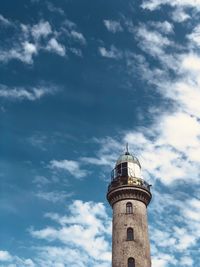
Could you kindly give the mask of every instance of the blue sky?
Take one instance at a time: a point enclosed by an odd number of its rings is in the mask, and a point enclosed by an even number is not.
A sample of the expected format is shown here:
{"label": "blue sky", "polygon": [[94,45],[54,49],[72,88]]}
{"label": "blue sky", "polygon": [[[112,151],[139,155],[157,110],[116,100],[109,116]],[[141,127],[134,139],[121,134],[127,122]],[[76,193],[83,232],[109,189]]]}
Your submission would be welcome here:
{"label": "blue sky", "polygon": [[62,0],[56,1],[26,0],[14,1],[8,0],[0,2],[0,127],[1,131],[0,146],[0,210],[1,214],[0,267],[62,267],[66,266],[79,267],[111,267],[111,210],[105,198],[111,171],[119,155],[123,153],[125,145],[128,141],[130,149],[139,159],[142,166],[143,176],[152,186],[153,199],[149,207],[149,230],[151,242],[152,267],[199,266],[200,230],[200,190],[199,186],[200,172],[200,77],[200,0],[152,0],[134,1],[110,0],[92,1]]}

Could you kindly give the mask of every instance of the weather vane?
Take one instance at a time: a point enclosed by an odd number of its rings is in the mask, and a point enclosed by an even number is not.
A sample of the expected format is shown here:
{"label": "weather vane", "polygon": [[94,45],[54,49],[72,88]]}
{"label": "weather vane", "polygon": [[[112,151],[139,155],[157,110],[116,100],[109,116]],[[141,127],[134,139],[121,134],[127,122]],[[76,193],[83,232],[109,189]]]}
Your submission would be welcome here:
{"label": "weather vane", "polygon": [[127,142],[126,144],[126,150],[125,154],[129,154],[129,147]]}

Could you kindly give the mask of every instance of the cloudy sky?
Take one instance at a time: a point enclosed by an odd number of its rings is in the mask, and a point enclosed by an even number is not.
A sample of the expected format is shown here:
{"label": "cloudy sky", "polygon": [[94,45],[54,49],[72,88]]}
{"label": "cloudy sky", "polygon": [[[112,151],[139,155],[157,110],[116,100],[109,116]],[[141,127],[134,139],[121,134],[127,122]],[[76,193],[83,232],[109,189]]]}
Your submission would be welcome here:
{"label": "cloudy sky", "polygon": [[99,0],[57,0],[9,0],[0,2],[0,128],[1,132],[0,145],[0,227],[1,231],[0,244],[0,267],[111,267],[111,210],[105,198],[111,171],[119,155],[123,153],[125,144],[129,143],[130,150],[139,158],[146,181],[152,184],[153,199],[149,207],[149,228],[151,243],[152,267],[198,266],[200,250],[200,56],[200,0]]}

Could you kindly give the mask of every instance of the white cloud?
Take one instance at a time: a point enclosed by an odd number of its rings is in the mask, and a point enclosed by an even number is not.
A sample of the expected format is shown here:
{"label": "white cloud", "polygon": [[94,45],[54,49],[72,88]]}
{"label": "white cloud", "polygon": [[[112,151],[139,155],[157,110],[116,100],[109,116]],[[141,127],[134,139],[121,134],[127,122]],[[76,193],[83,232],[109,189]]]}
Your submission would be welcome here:
{"label": "white cloud", "polygon": [[[107,214],[104,206],[102,203],[86,202],[76,200],[69,207],[70,214],[67,216],[62,216],[52,213],[46,214],[46,216],[54,221],[58,224],[58,227],[47,227],[41,230],[35,230],[31,229],[30,232],[34,238],[43,239],[53,244],[53,242],[61,242],[62,247],[49,246],[39,247],[39,258],[42,263],[45,258],[46,266],[52,266],[52,262],[56,261],[57,263],[65,265],[66,264],[72,266],[98,266],[98,264],[102,266],[109,266],[111,259],[111,254],[109,248],[109,244],[106,238],[110,237],[111,233],[111,221]],[[74,260],[79,254],[78,263]],[[66,251],[67,253],[68,257],[66,257]]]}
{"label": "white cloud", "polygon": [[[200,81],[198,75],[194,80],[195,73],[197,73],[196,69],[192,74],[191,72],[191,77],[190,78],[186,76],[185,75],[185,79],[175,81],[173,84],[165,85],[168,86],[173,86],[173,90],[168,90],[165,94],[162,90],[162,94],[164,94],[168,97],[173,100],[177,103],[177,108],[181,109],[185,112],[193,116],[199,117],[200,107],[198,104],[200,99],[200,94],[199,90],[200,86]],[[191,69],[187,72],[190,73]],[[184,70],[185,72],[185,68],[184,66]]]}
{"label": "white cloud", "polygon": [[182,58],[183,59],[181,65],[182,63],[182,68],[189,72],[197,72],[197,74],[200,70],[200,59],[199,55],[192,53],[191,54],[183,55]]}
{"label": "white cloud", "polygon": [[[45,214],[45,218],[51,219],[51,226],[48,226],[40,230],[29,229],[30,234],[35,239],[32,239],[32,244],[36,242],[32,248],[34,255],[34,261],[31,259],[24,259],[12,255],[7,251],[0,251],[0,261],[6,262],[8,267],[34,267],[38,266],[43,267],[66,267],[64,266],[81,267],[91,266],[98,267],[109,267],[111,262],[110,240],[111,236],[111,220],[106,211],[105,206],[101,203],[89,202],[85,202],[78,200],[74,200],[68,207],[68,214],[63,216],[56,213],[49,213]],[[43,240],[43,242],[38,245],[38,239]]]}
{"label": "white cloud", "polygon": [[[183,263],[183,266],[190,266],[193,255],[193,251],[195,251],[198,246],[199,238],[199,220],[196,225],[197,220],[187,216],[186,210],[193,209],[191,205],[197,206],[194,212],[198,215],[199,211],[199,202],[195,199],[189,200],[191,196],[190,192],[183,193],[175,189],[176,194],[167,194],[159,190],[153,192],[154,198],[150,211],[151,215],[157,218],[156,220],[150,228],[151,245],[152,251],[152,260],[153,266],[170,266],[170,264],[174,264],[175,266],[181,262]],[[180,255],[180,257],[176,255]]]}
{"label": "white cloud", "polygon": [[65,22],[64,20],[63,25],[68,29],[73,30],[77,29],[77,25],[73,22],[71,20],[65,19]]}
{"label": "white cloud", "polygon": [[[133,151],[140,161],[142,166],[144,178],[156,187],[152,189],[154,198],[151,208],[151,216],[156,219],[151,227],[150,232],[153,255],[152,262],[154,267],[167,267],[173,265],[178,266],[181,261],[186,266],[191,266],[194,264],[191,260],[194,256],[194,251],[198,251],[200,231],[199,218],[200,210],[199,198],[192,199],[192,187],[198,188],[199,182],[200,156],[199,158],[200,144],[200,81],[199,74],[200,66],[199,51],[194,49],[196,45],[191,47],[192,42],[198,43],[198,29],[193,30],[194,36],[190,35],[186,36],[190,42],[186,42],[183,48],[164,36],[165,31],[154,24],[150,25],[141,25],[135,29],[136,39],[139,43],[139,48],[147,53],[147,58],[143,55],[126,54],[128,70],[131,75],[141,75],[143,81],[149,88],[154,88],[150,93],[154,94],[155,90],[161,95],[162,99],[166,106],[149,109],[147,116],[151,116],[151,124],[147,127],[138,127],[132,130],[124,131],[118,138],[114,139],[110,137],[96,142],[101,146],[94,157],[85,157],[81,159],[89,164],[102,165],[107,165],[113,167],[118,156],[123,150],[123,144],[129,143],[130,151]],[[154,57],[160,69],[154,67],[147,60],[149,55]],[[170,193],[165,195],[163,187],[168,189]],[[156,190],[160,189],[160,181],[162,184],[162,191],[158,192]],[[182,191],[182,184],[188,191]]]}
{"label": "white cloud", "polygon": [[34,101],[39,99],[46,95],[51,94],[53,94],[56,90],[55,88],[51,87],[48,88],[44,87],[22,88],[24,87],[9,88],[9,87],[4,85],[0,85],[0,97],[3,98],[10,100],[25,100]]}
{"label": "white cloud", "polygon": [[78,26],[73,22],[67,19],[66,18],[62,25],[60,33],[63,37],[67,37],[68,41],[71,45],[65,49],[71,52],[75,55],[79,57],[82,57],[83,54],[81,48],[82,46],[86,46],[87,45],[87,41],[86,38],[83,33],[79,31]]}
{"label": "white cloud", "polygon": [[40,256],[38,261],[40,267],[63,267],[67,266],[74,267],[86,267],[89,260],[87,255],[83,252],[79,250],[67,247],[47,246],[44,247],[38,247],[38,252],[39,250]]}
{"label": "white cloud", "polygon": [[37,49],[35,45],[34,44],[27,42],[25,42],[23,43],[25,54],[30,54],[31,55],[37,53]]}
{"label": "white cloud", "polygon": [[[165,184],[172,184],[176,181],[181,180],[187,181],[193,172],[192,181],[197,184],[199,177],[199,167],[200,162],[198,154],[200,147],[200,110],[199,106],[200,100],[200,80],[198,75],[200,67],[199,54],[190,50],[190,45],[186,43],[185,46],[189,51],[180,53],[180,49],[176,54],[176,44],[161,34],[159,27],[155,31],[150,30],[146,25],[139,25],[138,29],[135,29],[136,34],[136,38],[139,42],[139,47],[147,53],[156,59],[158,64],[162,64],[159,69],[150,67],[145,57],[134,56],[131,60],[131,55],[127,54],[127,64],[131,74],[135,73],[142,75],[143,81],[146,80],[148,86],[150,85],[161,94],[164,100],[173,102],[171,110],[169,108],[168,112],[158,109],[151,119],[152,123],[151,127],[138,129],[124,134],[123,139],[124,143],[128,141],[137,155],[141,156],[142,165],[146,170],[145,175],[151,179],[151,177],[157,178]],[[109,155],[115,154],[113,148],[111,153],[102,153],[100,162],[98,159],[90,159],[90,163],[104,163]],[[167,51],[168,46],[174,49],[172,53]],[[169,71],[174,73],[174,79],[169,75]],[[198,32],[197,30],[192,32]]]}
{"label": "white cloud", "polygon": [[120,59],[122,56],[122,52],[116,48],[116,47],[112,45],[108,51],[105,47],[99,47],[99,52],[102,57],[117,59]]}
{"label": "white cloud", "polygon": [[35,184],[39,187],[42,187],[50,183],[50,182],[51,181],[44,176],[40,176],[38,175],[34,178],[33,183]]}
{"label": "white cloud", "polygon": [[40,38],[44,37],[45,38],[50,34],[52,33],[52,29],[50,24],[48,23],[50,22],[45,21],[41,21],[37,24],[33,25],[33,27],[31,29],[32,36],[37,40]]}
{"label": "white cloud", "polygon": [[136,37],[140,44],[140,48],[151,55],[155,57],[157,57],[161,58],[163,55],[163,58],[165,54],[164,49],[172,45],[172,43],[167,37],[162,35],[159,31],[151,30],[150,31],[146,25],[142,25],[138,27],[136,31]]}
{"label": "white cloud", "polygon": [[48,150],[47,149],[48,137],[45,135],[41,133],[37,132],[36,133],[32,135],[32,136],[28,138],[28,143],[35,147],[40,149],[44,151]]}
{"label": "white cloud", "polygon": [[4,251],[0,250],[0,262],[3,261],[11,261],[12,257],[8,251]]}
{"label": "white cloud", "polygon": [[157,142],[163,145],[167,143],[169,145],[180,151],[186,152],[188,147],[198,146],[199,142],[199,138],[198,137],[200,134],[200,125],[197,119],[185,113],[177,113],[173,115],[166,116],[161,123],[161,130],[163,126],[164,128],[161,139]]}
{"label": "white cloud", "polygon": [[157,178],[166,184],[170,184],[178,180],[186,180],[190,173],[195,172],[192,178],[193,182],[198,182],[198,162],[192,163],[187,151],[194,147],[199,147],[198,135],[200,134],[200,126],[197,120],[185,113],[176,113],[170,115],[166,114],[158,119],[153,127],[155,130],[151,132],[151,136],[149,137],[142,136],[141,142],[137,138],[139,133],[127,133],[124,137],[124,141],[129,143],[137,152],[138,156],[141,156],[141,161],[144,171],[145,176],[150,178],[148,174],[149,172],[152,177]]}
{"label": "white cloud", "polygon": [[60,55],[61,56],[65,56],[66,52],[65,47],[59,43],[58,42],[55,38],[51,38],[47,45],[46,49],[49,51],[54,52]]}
{"label": "white cloud", "polygon": [[[157,178],[158,179],[167,185],[173,184],[175,182],[181,180],[187,180],[192,171],[193,175],[190,179],[194,182],[198,183],[198,162],[192,163],[188,157],[188,152],[190,148],[200,146],[197,137],[200,133],[199,125],[196,119],[184,113],[177,113],[170,115],[167,114],[157,120],[156,121],[151,130],[144,128],[134,132],[127,132],[119,143],[113,139],[111,143],[109,139],[102,140],[101,149],[97,154],[97,158],[86,157],[82,158],[82,161],[92,164],[99,165],[107,165],[113,168],[118,156],[123,152],[123,144],[128,142],[131,150],[138,156],[143,168],[143,176],[153,184]],[[184,131],[185,123],[188,123],[187,131]],[[109,147],[109,150],[103,150],[104,147]]]}
{"label": "white cloud", "polygon": [[171,24],[171,23],[167,21],[162,22],[156,21],[158,22],[149,22],[151,23],[148,23],[156,29],[165,34],[174,33],[173,27],[174,28],[173,24]]}
{"label": "white cloud", "polygon": [[82,51],[80,49],[76,48],[70,48],[69,50],[74,54],[80,57],[82,57]]}
{"label": "white cloud", "polygon": [[152,259],[152,267],[165,267],[169,266],[168,263],[170,256],[166,254],[163,255],[162,253],[160,256],[154,257]]}
{"label": "white cloud", "polygon": [[[135,74],[142,75],[143,81],[147,81],[148,85],[153,85],[155,90],[162,95],[163,99],[173,103],[173,109],[168,104],[165,111],[158,109],[156,118],[150,110],[152,124],[148,128],[140,127],[123,133],[118,140],[111,138],[96,141],[101,146],[96,157],[85,157],[80,160],[85,163],[100,165],[114,166],[115,160],[123,150],[122,143],[129,142],[130,150],[135,152],[142,164],[144,177],[158,186],[156,182],[157,179],[169,189],[170,194],[165,194],[163,190],[159,193],[153,188],[155,201],[152,206],[153,213],[155,220],[151,232],[153,247],[153,267],[166,267],[172,264],[177,265],[181,263],[186,266],[193,264],[190,255],[198,246],[200,231],[199,219],[200,209],[199,199],[190,197],[191,192],[180,192],[181,187],[176,186],[176,182],[184,182],[184,187],[197,186],[199,182],[199,173],[200,161],[199,157],[200,143],[200,92],[200,82],[199,73],[200,67],[198,51],[193,51],[194,47],[191,43],[199,46],[199,30],[197,26],[188,37],[190,44],[185,43],[184,52],[175,53],[175,44],[160,33],[166,33],[166,28],[158,24],[153,31],[144,25],[140,25],[136,32],[136,39],[140,40],[139,45],[147,54],[155,57],[160,67],[154,69],[144,56],[135,56],[133,61],[129,60],[128,64],[129,70],[140,64],[142,72]],[[35,237],[49,242],[47,246],[38,248],[39,252],[39,266],[74,266],[74,257],[82,260],[78,263],[80,267],[88,266],[88,262],[93,266],[109,266],[110,253],[105,235],[111,230],[104,222],[109,220],[104,214],[102,207],[97,207],[95,203],[86,204],[82,202],[74,202],[71,207],[71,215],[63,216],[52,214],[45,215],[58,223],[58,227],[47,227],[40,230],[31,230],[31,234]],[[81,170],[80,163],[66,160],[60,161],[55,160],[50,163],[52,168],[66,170],[73,175],[80,172],[85,176],[85,171]],[[115,53],[102,47],[99,51],[103,56],[116,57]],[[94,260],[102,255],[105,261],[98,263]],[[179,261],[172,256],[176,253],[182,253]],[[54,242],[60,242],[62,247],[55,247]],[[174,47],[173,51],[167,52],[167,47]],[[169,4],[169,1],[157,1],[160,5],[165,2]],[[168,70],[173,71],[173,78],[169,75]],[[90,245],[94,241],[97,251]],[[74,244],[74,248],[67,247],[69,243]],[[178,1],[182,4],[189,1]],[[149,1],[148,4],[157,2]],[[173,5],[177,1],[171,1]],[[65,255],[69,255],[66,260]],[[98,215],[101,219],[97,220]]]}
{"label": "white cloud", "polygon": [[10,21],[2,15],[0,13],[0,26],[2,24],[4,26],[12,26],[12,25],[11,21]]}
{"label": "white cloud", "polygon": [[120,23],[120,22],[112,20],[104,20],[104,22],[103,20],[104,24],[108,31],[112,32],[113,33],[119,32],[123,31],[122,27]]}
{"label": "white cloud", "polygon": [[20,60],[25,62],[28,63],[32,63],[32,59],[33,55],[37,54],[37,49],[36,45],[33,44],[28,42],[24,42],[23,44],[24,54],[21,55],[24,56],[24,60],[20,55],[19,58]]}
{"label": "white cloud", "polygon": [[57,13],[61,15],[64,15],[65,13],[63,9],[59,7],[53,5],[53,3],[49,2],[47,2],[47,7],[49,11]]}
{"label": "white cloud", "polygon": [[78,32],[74,30],[72,30],[70,34],[73,39],[79,42],[84,45],[86,44],[86,40],[82,33]]}
{"label": "white cloud", "polygon": [[[159,179],[163,184],[170,185],[179,180],[188,181],[188,176],[193,183],[198,183],[199,179],[199,171],[198,171],[200,162],[198,152],[200,148],[200,126],[199,119],[196,117],[200,112],[195,110],[195,102],[197,105],[197,109],[199,109],[199,105],[198,105],[200,97],[197,95],[190,100],[194,90],[188,89],[187,95],[181,86],[180,95],[176,92],[174,96],[170,94],[173,99],[178,101],[179,104],[178,109],[171,113],[161,113],[159,117],[154,118],[154,122],[150,128],[140,128],[135,131],[130,131],[124,134],[124,135],[119,142],[112,139],[112,144],[109,139],[102,140],[101,149],[98,153],[96,158],[84,157],[82,160],[91,164],[100,165],[110,165],[114,167],[114,162],[120,153],[119,150],[123,151],[122,145],[128,142],[131,150],[138,156],[142,164],[144,177],[153,183],[152,179]],[[177,84],[172,84],[169,88],[177,89]],[[109,147],[110,151],[102,150],[105,147]],[[191,178],[191,173],[193,174]]]}
{"label": "white cloud", "polygon": [[32,43],[26,41],[21,43],[21,46],[17,46],[11,49],[6,51],[2,51],[0,55],[0,61],[7,62],[13,59],[17,59],[23,62],[28,64],[32,64],[33,62],[33,56],[37,54],[38,50],[36,46]]}
{"label": "white cloud", "polygon": [[[24,63],[29,64],[33,64],[34,60],[34,57],[39,55],[41,51],[47,51],[50,53],[55,53],[62,57],[66,57],[66,51],[71,51],[75,55],[81,57],[82,53],[81,49],[76,47],[78,43],[78,45],[86,45],[87,43],[86,39],[82,33],[78,30],[76,24],[71,21],[66,20],[56,29],[47,21],[41,20],[37,23],[32,25],[30,24],[25,25],[18,22],[15,23],[15,32],[11,40],[5,40],[10,44],[5,47],[0,47],[0,61],[6,63],[12,60],[19,60]],[[62,38],[65,34],[70,40],[67,45],[60,43],[60,38]],[[52,11],[60,11],[50,4],[49,4]],[[4,20],[4,24],[6,23],[6,19],[0,16],[0,22]]]}
{"label": "white cloud", "polygon": [[35,194],[35,196],[46,201],[53,202],[51,203],[63,202],[68,198],[72,196],[74,194],[72,193],[68,193],[64,191],[54,191],[48,192],[40,191]]}
{"label": "white cloud", "polygon": [[200,46],[200,25],[197,25],[192,31],[191,33],[187,35],[187,37],[190,41],[193,46],[198,47]]}
{"label": "white cloud", "polygon": [[80,167],[80,163],[76,161],[70,160],[62,160],[60,161],[56,160],[52,160],[50,163],[50,167],[53,169],[64,170],[68,172],[73,176],[77,178],[81,178],[86,176],[87,175],[87,171],[81,169]]}
{"label": "white cloud", "polygon": [[122,147],[120,146],[123,144],[119,144],[119,142],[110,137],[108,137],[104,139],[94,139],[93,141],[100,145],[100,149],[97,153],[97,156],[95,157],[82,157],[81,159],[84,163],[97,165],[102,166],[108,166],[110,171],[110,168],[113,168],[114,165],[116,160],[123,152],[124,151]]}
{"label": "white cloud", "polygon": [[[86,40],[82,33],[76,30],[76,25],[72,22],[67,20],[57,29],[53,29],[48,21],[41,20],[37,23],[32,25],[28,24],[27,25],[16,22],[15,29],[16,29],[12,39],[5,40],[10,44],[5,47],[0,47],[0,61],[6,63],[12,60],[19,60],[24,63],[29,64],[33,64],[35,56],[39,55],[40,52],[45,50],[51,53],[55,53],[60,56],[65,57],[67,50],[72,51],[75,55],[80,56],[82,51],[74,47],[74,43],[72,44],[68,43],[68,47],[59,42],[60,36],[63,36],[64,28],[65,24],[68,28],[67,33],[68,37],[79,43],[79,44],[86,45]],[[0,23],[2,19],[6,24],[6,18],[0,17]]]}
{"label": "white cloud", "polygon": [[113,160],[113,156],[110,158],[106,156],[104,157],[97,158],[91,157],[82,157],[81,160],[86,163],[88,164],[101,165],[99,166],[104,165],[110,165],[110,160]]}
{"label": "white cloud", "polygon": [[145,9],[154,10],[159,8],[164,5],[169,5],[173,7],[191,7],[199,10],[200,8],[200,0],[143,0],[142,7]]}
{"label": "white cloud", "polygon": [[172,13],[172,17],[173,21],[181,23],[186,21],[192,17],[183,10],[185,9],[183,9],[179,7],[180,8],[176,8]]}
{"label": "white cloud", "polygon": [[4,262],[2,263],[7,265],[1,265],[1,267],[6,267],[4,266],[11,267],[35,267],[35,266],[34,262],[30,259],[26,259],[20,258],[17,256],[13,256],[7,251],[0,251],[0,260],[0,264],[2,264],[1,262]]}
{"label": "white cloud", "polygon": [[178,243],[176,245],[176,249],[180,251],[185,251],[189,248],[196,243],[196,237],[190,233],[189,234],[187,230],[184,226],[184,228],[176,227],[176,226],[172,229],[174,229],[174,235],[178,241]]}
{"label": "white cloud", "polygon": [[[200,203],[200,200],[196,198],[193,198],[189,200],[187,204],[182,211],[182,216],[184,216],[187,221],[188,219],[188,224],[192,222],[191,227],[192,229],[192,225],[196,226],[199,225],[200,228]],[[197,233],[196,231],[200,232],[200,230],[197,226],[196,229],[195,226],[193,230],[195,234],[196,233]],[[198,238],[198,237],[199,236],[195,237]]]}
{"label": "white cloud", "polygon": [[180,262],[181,266],[193,266],[193,259],[191,257],[185,256],[183,257],[182,257]]}

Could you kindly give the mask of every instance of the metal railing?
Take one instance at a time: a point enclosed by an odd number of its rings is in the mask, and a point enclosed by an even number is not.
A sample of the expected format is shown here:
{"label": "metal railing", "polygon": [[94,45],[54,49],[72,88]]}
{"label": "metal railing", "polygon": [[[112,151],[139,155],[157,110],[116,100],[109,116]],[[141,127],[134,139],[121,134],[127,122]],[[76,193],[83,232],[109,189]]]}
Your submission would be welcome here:
{"label": "metal railing", "polygon": [[119,168],[119,166],[112,170],[111,175],[111,182],[108,188],[109,190],[114,187],[126,185],[129,186],[137,186],[142,187],[150,191],[151,184],[150,186],[146,181],[141,178],[135,176],[135,174],[133,170],[127,167],[123,167]]}

